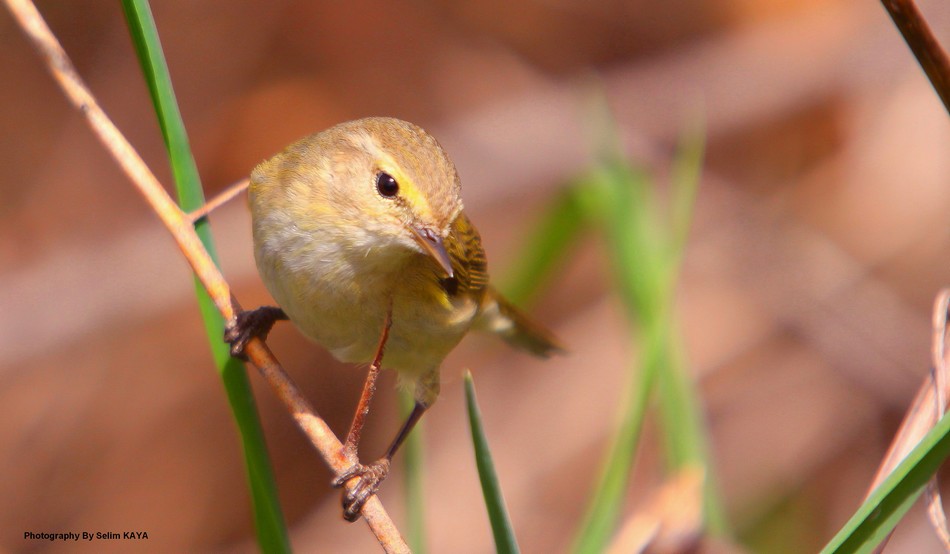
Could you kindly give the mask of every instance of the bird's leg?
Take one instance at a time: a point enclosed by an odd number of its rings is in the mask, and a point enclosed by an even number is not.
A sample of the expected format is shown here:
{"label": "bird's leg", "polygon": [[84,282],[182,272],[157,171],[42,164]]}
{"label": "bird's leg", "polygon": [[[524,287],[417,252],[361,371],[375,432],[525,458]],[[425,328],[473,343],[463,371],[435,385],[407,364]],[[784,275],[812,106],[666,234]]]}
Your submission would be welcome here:
{"label": "bird's leg", "polygon": [[231,356],[247,361],[244,351],[247,344],[254,337],[264,340],[275,323],[280,320],[288,320],[287,316],[281,308],[274,306],[263,306],[251,311],[242,311],[238,313],[233,321],[229,322],[225,330],[224,340],[231,345],[230,352]]}
{"label": "bird's leg", "polygon": [[428,407],[417,400],[410,414],[388,448],[384,458],[391,461],[396,452],[408,436]]}
{"label": "bird's leg", "polygon": [[355,464],[332,482],[335,487],[340,487],[352,478],[358,478],[359,482],[355,486],[344,493],[343,500],[344,518],[348,521],[352,522],[357,520],[365,503],[372,495],[376,493],[382,481],[387,477],[393,456],[409,434],[426,410],[428,406],[417,401],[408,418],[399,431],[383,457],[369,465]]}
{"label": "bird's leg", "polygon": [[376,381],[381,368],[381,363],[392,322],[390,311],[387,316],[373,361],[370,366],[356,411],[344,444],[344,449],[347,456],[356,459],[358,454],[358,448],[365,419],[368,414],[371,402],[376,389]]}
{"label": "bird's leg", "polygon": [[392,321],[391,308],[387,316],[374,359],[369,369],[353,420],[343,446],[344,454],[353,463],[348,469],[335,477],[331,483],[336,488],[344,486],[350,479],[358,478],[360,482],[343,493],[344,518],[351,522],[357,520],[364,504],[376,491],[389,472],[389,459],[383,458],[369,465],[364,465],[359,462],[358,449],[362,431],[376,387],[376,382],[381,368],[381,364]]}

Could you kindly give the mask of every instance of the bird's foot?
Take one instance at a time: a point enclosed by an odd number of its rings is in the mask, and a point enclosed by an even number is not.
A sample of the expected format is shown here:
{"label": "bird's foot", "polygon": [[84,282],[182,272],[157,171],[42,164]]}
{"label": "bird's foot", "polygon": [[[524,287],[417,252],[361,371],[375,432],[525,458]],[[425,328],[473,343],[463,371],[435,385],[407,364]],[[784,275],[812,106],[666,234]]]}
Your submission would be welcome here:
{"label": "bird's foot", "polygon": [[368,499],[376,493],[381,483],[389,473],[390,467],[390,461],[386,458],[382,458],[368,465],[356,463],[335,478],[330,484],[335,488],[342,488],[350,479],[357,478],[358,482],[352,487],[344,490],[342,497],[343,517],[350,522],[354,522],[360,517],[363,506]]}
{"label": "bird's foot", "polygon": [[230,356],[247,361],[245,349],[250,340],[257,338],[264,340],[276,321],[288,319],[282,308],[271,306],[263,306],[254,310],[239,312],[234,319],[227,324],[224,335],[224,341],[230,344]]}

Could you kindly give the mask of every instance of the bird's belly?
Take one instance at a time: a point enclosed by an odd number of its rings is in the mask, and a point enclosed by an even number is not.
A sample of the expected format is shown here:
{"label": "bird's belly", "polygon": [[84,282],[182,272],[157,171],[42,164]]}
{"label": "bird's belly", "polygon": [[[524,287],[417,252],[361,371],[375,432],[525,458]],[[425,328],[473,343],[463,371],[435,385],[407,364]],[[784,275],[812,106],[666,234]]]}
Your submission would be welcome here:
{"label": "bird's belly", "polygon": [[358,277],[312,267],[306,272],[274,272],[261,268],[262,277],[277,302],[301,332],[327,349],[339,360],[350,363],[371,363],[375,357],[388,313],[392,306],[392,323],[386,343],[382,365],[400,372],[417,375],[436,369],[469,329],[477,309],[476,301],[469,299],[448,300],[432,276],[432,281],[414,271],[403,271],[396,275],[364,274]]}
{"label": "bird's belly", "polygon": [[383,365],[404,373],[417,374],[436,369],[469,330],[477,310],[477,304],[470,298],[447,299],[441,290],[429,291],[427,295],[418,291],[397,290],[393,301],[392,326],[386,346]]}

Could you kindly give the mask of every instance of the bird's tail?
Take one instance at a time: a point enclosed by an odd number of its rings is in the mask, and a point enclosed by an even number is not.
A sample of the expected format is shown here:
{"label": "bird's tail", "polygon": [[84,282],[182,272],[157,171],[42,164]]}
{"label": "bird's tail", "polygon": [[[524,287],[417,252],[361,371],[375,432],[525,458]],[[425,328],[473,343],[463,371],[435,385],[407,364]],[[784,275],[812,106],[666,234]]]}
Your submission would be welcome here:
{"label": "bird's tail", "polygon": [[554,334],[543,326],[535,322],[504,298],[494,288],[489,288],[486,293],[479,316],[475,324],[477,328],[497,334],[511,345],[540,357],[548,357],[553,354],[566,352],[564,348]]}

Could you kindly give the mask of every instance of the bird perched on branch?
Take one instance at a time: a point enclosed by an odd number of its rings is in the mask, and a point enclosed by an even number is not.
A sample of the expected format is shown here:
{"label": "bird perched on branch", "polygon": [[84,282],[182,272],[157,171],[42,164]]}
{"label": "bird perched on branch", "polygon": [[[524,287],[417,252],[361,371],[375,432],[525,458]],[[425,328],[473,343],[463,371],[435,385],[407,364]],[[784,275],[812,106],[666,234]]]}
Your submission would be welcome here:
{"label": "bird perched on branch", "polygon": [[[277,320],[290,319],[303,334],[322,345],[341,361],[371,366],[344,449],[353,466],[333,480],[339,488],[353,478],[359,481],[343,494],[344,517],[353,522],[387,474],[392,457],[419,418],[438,396],[440,364],[471,328],[488,331],[533,354],[545,357],[561,349],[551,333],[522,314],[489,285],[486,260],[478,231],[463,211],[460,180],[454,165],[437,141],[420,127],[397,119],[377,117],[346,122],[302,139],[257,167],[251,175],[249,194],[256,264],[266,286],[278,305],[241,313],[229,326],[226,337],[238,357],[251,336],[264,337]],[[413,391],[416,406],[382,458],[370,464],[361,464],[356,449],[380,367],[397,370],[401,383]]]}

